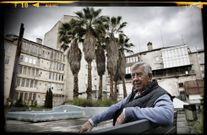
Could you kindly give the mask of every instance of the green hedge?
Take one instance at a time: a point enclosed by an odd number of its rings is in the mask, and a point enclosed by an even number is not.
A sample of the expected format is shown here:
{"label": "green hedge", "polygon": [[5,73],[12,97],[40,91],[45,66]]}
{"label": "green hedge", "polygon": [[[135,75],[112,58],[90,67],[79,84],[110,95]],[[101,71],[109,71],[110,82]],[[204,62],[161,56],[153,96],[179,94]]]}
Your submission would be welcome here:
{"label": "green hedge", "polygon": [[76,99],[75,99],[71,101],[65,102],[67,103],[79,106],[86,107],[106,107],[111,105],[115,103],[113,100],[109,99],[95,100],[91,100],[79,98],[78,98]]}

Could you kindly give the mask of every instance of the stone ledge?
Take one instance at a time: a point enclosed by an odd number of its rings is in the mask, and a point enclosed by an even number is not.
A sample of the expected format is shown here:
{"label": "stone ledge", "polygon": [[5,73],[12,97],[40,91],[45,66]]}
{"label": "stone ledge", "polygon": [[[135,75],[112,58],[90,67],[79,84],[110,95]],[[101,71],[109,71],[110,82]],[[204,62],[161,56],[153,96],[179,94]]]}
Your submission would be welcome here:
{"label": "stone ledge", "polygon": [[70,119],[79,118],[83,118],[83,117],[87,118],[99,113],[102,112],[108,108],[109,107],[82,107],[71,105],[63,105],[52,108],[52,111],[22,111],[8,112],[6,115],[6,119],[10,119],[23,121],[36,122],[40,122],[57,120]]}

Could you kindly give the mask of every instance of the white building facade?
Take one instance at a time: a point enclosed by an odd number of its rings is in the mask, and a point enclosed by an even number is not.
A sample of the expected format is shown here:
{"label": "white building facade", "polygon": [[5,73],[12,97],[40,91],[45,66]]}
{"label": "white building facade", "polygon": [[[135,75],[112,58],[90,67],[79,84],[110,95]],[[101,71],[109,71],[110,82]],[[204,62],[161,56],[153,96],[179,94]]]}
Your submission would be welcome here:
{"label": "white building facade", "polygon": [[[76,19],[76,17],[67,15],[64,15],[51,29],[51,30],[46,33],[44,37],[44,44],[47,45],[51,46],[51,47],[56,49],[60,49],[60,44],[58,41],[58,32],[61,25],[63,23],[69,22],[72,18],[75,19]],[[88,85],[88,65],[84,58],[83,48],[82,44],[79,44],[79,48],[81,49],[82,54],[81,63],[81,67],[78,75],[78,79],[79,93],[80,93],[79,98],[85,98],[87,97],[86,92]],[[64,88],[67,92],[66,94],[68,98],[68,100],[72,100],[73,98],[73,75],[71,71],[67,56],[67,51],[64,53],[66,57],[65,67],[66,67],[65,77],[66,77],[65,83],[65,87]],[[92,93],[92,98],[98,98],[98,97],[99,77],[97,72],[95,58],[92,62]],[[103,91],[106,92],[107,90],[106,79],[106,75],[104,75],[103,78]]]}
{"label": "white building facade", "polygon": [[[126,81],[127,93],[128,95],[131,91],[132,87],[131,81],[130,68],[134,63],[139,61],[143,61],[150,64],[152,66],[153,74],[153,79],[157,80],[160,86],[167,90],[168,92],[174,96],[178,97],[182,95],[185,91],[184,90],[183,84],[187,81],[200,79],[203,80],[204,78],[204,51],[196,52],[192,53],[187,45],[176,45],[178,46],[162,47],[164,48],[152,49],[152,47],[147,51],[142,52],[131,55],[126,57],[127,61],[126,74]],[[121,84],[119,85],[120,91],[119,89],[121,95],[118,97],[123,97],[123,90]],[[199,58],[200,60],[197,59]]]}
{"label": "white building facade", "polygon": [[[62,52],[35,42],[23,39],[21,52],[18,64],[17,71],[16,81],[15,98],[17,100],[22,96],[24,102],[29,105],[33,105],[35,104],[40,105],[44,105],[45,99],[45,95],[47,90],[51,89],[53,93],[53,105],[58,105],[64,102],[66,98],[64,88],[65,74],[64,76],[65,68],[65,57]],[[17,38],[19,37],[12,35],[10,35],[5,38],[5,53],[7,57],[5,59],[5,77],[4,81],[5,86],[4,89],[5,93],[4,98],[6,104],[9,95],[11,84],[13,70],[10,66],[14,67],[14,60],[15,56],[13,56],[16,52]]]}

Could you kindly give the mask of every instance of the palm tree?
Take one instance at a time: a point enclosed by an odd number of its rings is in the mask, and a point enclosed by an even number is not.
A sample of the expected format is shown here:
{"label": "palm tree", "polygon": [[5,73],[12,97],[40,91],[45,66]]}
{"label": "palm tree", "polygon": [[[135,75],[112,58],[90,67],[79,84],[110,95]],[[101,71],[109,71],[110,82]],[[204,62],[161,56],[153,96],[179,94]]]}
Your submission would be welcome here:
{"label": "palm tree", "polygon": [[114,100],[116,100],[115,97],[116,89],[114,93],[113,88],[113,83],[114,77],[116,73],[117,68],[117,64],[119,56],[118,45],[117,41],[114,34],[123,33],[122,28],[126,26],[127,23],[125,22],[121,23],[121,21],[122,17],[120,16],[116,17],[114,17],[108,18],[108,23],[109,39],[108,43],[106,47],[107,55],[107,68],[110,78],[110,98]]}
{"label": "palm tree", "polygon": [[100,24],[96,26],[96,33],[97,41],[95,53],[96,55],[96,60],[97,70],[99,77],[99,87],[98,96],[98,100],[102,100],[102,77],[105,72],[105,50],[104,50],[106,47],[106,37],[105,39],[107,28],[107,17],[103,16],[102,17],[100,21]]}
{"label": "palm tree", "polygon": [[[132,53],[133,51],[129,49],[130,47],[135,46],[131,43],[127,43],[129,42],[129,38],[124,34],[119,34],[119,38],[116,40],[118,40],[119,50],[119,55],[118,64],[117,62],[119,69],[118,67],[114,78],[115,84],[115,91],[117,88],[117,82],[118,80],[122,80],[123,88],[124,99],[127,95],[127,93],[125,83],[126,66],[126,60],[124,52],[125,51],[129,53]],[[115,94],[115,98],[117,98],[116,92]]]}
{"label": "palm tree", "polygon": [[92,61],[95,57],[95,46],[97,41],[96,37],[95,28],[100,22],[100,18],[101,18],[100,14],[102,9],[94,10],[94,8],[87,8],[89,7],[85,8],[81,11],[79,11],[75,13],[78,17],[78,19],[81,24],[80,26],[85,30],[85,36],[83,44],[83,47],[84,57],[88,64],[88,87],[86,91],[87,95],[87,99],[92,99],[92,88],[91,71],[92,68],[91,63]]}
{"label": "palm tree", "polygon": [[[78,46],[78,42],[82,42],[83,41],[81,38],[84,32],[79,26],[79,22],[73,19],[68,23],[64,23],[60,26],[59,31],[59,42],[62,44],[61,47],[64,51],[67,51],[67,55],[68,61],[70,65],[70,67],[74,77],[73,97],[74,98],[78,98],[79,93],[78,82],[78,75],[80,68],[81,64],[80,63],[82,55],[80,48]],[[82,33],[80,32],[81,30],[82,32]],[[70,43],[70,48],[69,46]],[[68,49],[69,47],[69,51]]]}
{"label": "palm tree", "polygon": [[102,100],[102,85],[103,75],[105,72],[105,52],[103,46],[102,46],[99,44],[97,44],[97,48],[95,52],[96,56],[96,60],[97,70],[99,77],[99,87],[98,96],[98,100]]}

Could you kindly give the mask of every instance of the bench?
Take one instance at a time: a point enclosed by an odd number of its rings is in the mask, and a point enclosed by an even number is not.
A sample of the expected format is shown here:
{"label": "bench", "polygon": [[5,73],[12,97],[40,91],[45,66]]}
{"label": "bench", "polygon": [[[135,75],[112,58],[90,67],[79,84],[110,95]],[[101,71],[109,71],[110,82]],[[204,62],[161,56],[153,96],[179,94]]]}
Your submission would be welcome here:
{"label": "bench", "polygon": [[97,130],[89,132],[89,133],[102,134],[134,134],[144,133],[149,134],[147,133],[160,134],[176,134],[176,127],[175,125],[171,126],[160,126],[156,124],[149,121],[150,120],[142,119],[144,120],[140,120],[124,124],[115,126],[114,127],[110,127]]}

